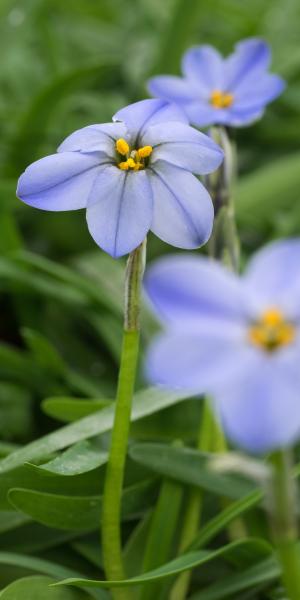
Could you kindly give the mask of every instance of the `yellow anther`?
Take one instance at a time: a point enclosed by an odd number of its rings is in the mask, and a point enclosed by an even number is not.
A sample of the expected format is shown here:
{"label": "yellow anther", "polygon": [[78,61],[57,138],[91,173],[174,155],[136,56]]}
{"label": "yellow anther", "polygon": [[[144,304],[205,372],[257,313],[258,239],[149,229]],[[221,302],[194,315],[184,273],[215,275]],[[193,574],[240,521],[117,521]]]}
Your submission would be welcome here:
{"label": "yellow anther", "polygon": [[134,149],[130,151],[130,147],[125,140],[120,138],[116,143],[116,148],[119,154],[126,156],[127,160],[118,163],[118,167],[122,170],[132,170],[137,171],[145,168],[145,163],[144,159],[150,156],[152,152],[152,146],[145,146],[137,150]]}
{"label": "yellow anther", "polygon": [[282,346],[288,345],[294,341],[296,332],[294,325],[286,320],[280,310],[272,308],[264,312],[259,320],[250,327],[249,332],[249,338],[252,343],[270,352],[275,350]]}
{"label": "yellow anther", "polygon": [[139,158],[146,158],[150,156],[153,150],[152,146],[148,145],[138,149],[137,152]]}
{"label": "yellow anther", "polygon": [[281,311],[275,308],[271,308],[266,311],[263,315],[263,319],[265,324],[270,326],[274,326],[279,325],[284,323],[284,319],[283,315]]}
{"label": "yellow anther", "polygon": [[122,138],[121,138],[116,141],[116,148],[119,154],[126,156],[129,152],[130,149],[128,143]]}
{"label": "yellow anther", "polygon": [[120,168],[122,170],[128,170],[129,168],[128,161],[125,161],[118,163],[118,168]]}
{"label": "yellow anther", "polygon": [[137,162],[132,158],[130,158],[125,161],[118,163],[118,168],[120,168],[122,170],[126,170],[126,171],[131,169],[135,171],[139,170],[144,168],[144,166],[141,162]]}
{"label": "yellow anther", "polygon": [[135,169],[136,165],[136,163],[134,159],[133,158],[129,158],[127,161],[128,167],[134,169]]}
{"label": "yellow anther", "polygon": [[213,107],[218,109],[227,108],[231,106],[235,97],[232,94],[224,92],[220,90],[214,90],[211,94],[210,98],[210,102]]}

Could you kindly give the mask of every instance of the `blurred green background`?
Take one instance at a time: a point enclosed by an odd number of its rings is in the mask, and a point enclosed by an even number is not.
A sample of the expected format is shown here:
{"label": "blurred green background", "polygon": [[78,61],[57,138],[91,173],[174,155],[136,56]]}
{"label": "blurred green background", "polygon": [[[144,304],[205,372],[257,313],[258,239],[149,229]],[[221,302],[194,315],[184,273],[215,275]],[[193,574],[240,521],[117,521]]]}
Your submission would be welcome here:
{"label": "blurred green background", "polygon": [[[274,58],[272,69],[287,79],[288,87],[283,96],[268,108],[264,118],[254,126],[232,132],[238,148],[240,177],[235,189],[238,225],[245,256],[266,241],[277,236],[297,235],[300,230],[299,190],[300,186],[300,153],[299,142],[300,120],[300,5],[298,0],[205,0],[130,0],[28,0],[24,1],[0,0],[0,112],[1,118],[0,157],[0,434],[3,440],[20,443],[51,429],[56,424],[41,412],[40,403],[46,396],[113,397],[118,363],[122,320],[123,261],[114,261],[99,250],[88,235],[83,211],[71,213],[46,213],[25,206],[15,198],[16,180],[27,164],[48,153],[53,153],[64,137],[74,130],[92,123],[110,121],[112,114],[123,105],[147,96],[145,82],[152,73],[180,73],[180,56],[191,44],[214,43],[223,53],[229,53],[237,40],[250,36],[262,36],[271,44]],[[182,438],[191,436],[193,416],[176,419],[175,409],[173,428]],[[168,437],[168,420],[161,414],[150,428],[157,437]],[[150,235],[149,242],[149,259],[172,250]],[[145,314],[144,343],[152,332],[151,319]]]}

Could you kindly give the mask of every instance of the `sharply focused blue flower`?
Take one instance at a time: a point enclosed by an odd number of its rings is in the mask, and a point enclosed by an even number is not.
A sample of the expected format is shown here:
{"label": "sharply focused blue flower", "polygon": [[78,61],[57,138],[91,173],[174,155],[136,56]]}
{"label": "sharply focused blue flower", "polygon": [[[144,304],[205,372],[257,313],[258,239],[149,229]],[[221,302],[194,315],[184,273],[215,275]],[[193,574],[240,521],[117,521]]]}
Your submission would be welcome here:
{"label": "sharply focused blue flower", "polygon": [[18,197],[29,205],[45,210],[60,211],[86,208],[88,228],[93,238],[99,246],[115,258],[134,250],[143,240],[150,229],[164,241],[175,246],[192,249],[205,243],[211,234],[213,219],[213,208],[211,198],[202,184],[193,174],[206,174],[216,169],[223,160],[222,150],[207,136],[190,127],[180,108],[161,100],[145,100],[124,108],[115,115],[112,123],[88,126],[72,134],[61,144],[56,154],[40,159],[28,167],[20,178],[17,193]]}
{"label": "sharply focused blue flower", "polygon": [[203,257],[187,255],[179,255],[162,259],[150,269],[146,277],[146,289],[155,309],[166,325],[166,331],[155,340],[148,354],[147,375],[152,382],[170,387],[183,388],[193,393],[207,393],[212,396],[225,430],[230,438],[241,447],[254,452],[263,452],[292,443],[300,434],[300,239],[272,243],[257,254],[251,261],[244,275],[239,278],[216,263]]}
{"label": "sharply focused blue flower", "polygon": [[238,43],[235,48],[235,52],[227,58],[223,59],[216,49],[207,45],[195,47],[187,51],[183,57],[182,64],[183,77],[161,75],[150,79],[148,86],[150,93],[154,96],[178,103],[184,110],[191,124],[201,127],[216,124],[221,124],[233,126],[243,126],[260,118],[267,104],[276,98],[283,90],[285,86],[284,82],[279,76],[268,73],[271,56],[269,47],[262,39],[250,38]]}

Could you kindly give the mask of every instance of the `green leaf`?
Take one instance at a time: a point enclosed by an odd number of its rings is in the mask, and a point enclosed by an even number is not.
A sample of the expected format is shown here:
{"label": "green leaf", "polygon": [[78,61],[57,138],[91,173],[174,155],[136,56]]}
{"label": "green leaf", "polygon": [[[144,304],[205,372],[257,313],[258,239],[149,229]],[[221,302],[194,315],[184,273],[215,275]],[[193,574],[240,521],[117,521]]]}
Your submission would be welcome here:
{"label": "green leaf", "polygon": [[168,29],[160,39],[160,47],[157,62],[153,69],[153,73],[178,73],[179,68],[182,55],[186,48],[191,42],[191,34],[195,27],[195,21],[198,25],[203,12],[203,6],[196,0],[189,0],[188,11],[187,9],[186,0],[176,0],[174,7],[170,14]]}
{"label": "green leaf", "polygon": [[21,513],[15,513],[24,518],[24,524],[12,530],[0,534],[0,540],[1,548],[5,548],[6,551],[27,554],[44,552],[60,546],[71,541],[78,537],[78,532],[70,531],[64,531],[55,529],[51,529],[33,521],[28,517]]}
{"label": "green leaf", "polygon": [[286,157],[282,157],[278,160],[272,161],[267,165],[242,178],[235,189],[237,219],[242,228],[251,228],[262,233],[274,222],[274,216],[278,210],[288,211],[294,204],[298,196],[298,192],[300,185],[300,154],[298,153]]}
{"label": "green leaf", "polygon": [[160,474],[170,477],[187,484],[198,486],[211,492],[232,498],[239,498],[255,488],[253,483],[248,481],[237,475],[228,475],[217,473],[209,468],[209,463],[210,455],[189,448],[169,446],[164,444],[145,443],[143,444],[135,444],[129,448],[129,453],[132,459]]}
{"label": "green leaf", "polygon": [[7,532],[17,528],[26,523],[31,519],[25,515],[16,512],[10,511],[6,511],[0,510],[0,535]]}
{"label": "green leaf", "polygon": [[23,337],[37,364],[48,371],[52,372],[59,375],[64,373],[66,366],[63,360],[53,345],[40,333],[28,328],[23,328],[22,333]]}
{"label": "green leaf", "polygon": [[[12,488],[8,495],[9,500],[16,509],[29,516],[37,522],[57,529],[77,531],[92,531],[96,529],[100,521],[101,515],[101,502],[102,500],[100,496],[69,496],[49,494],[25,489]],[[139,516],[145,510],[150,507],[156,495],[156,480],[151,479],[133,485],[125,489],[123,493],[123,518],[126,520]]]}
{"label": "green leaf", "polygon": [[71,576],[71,572],[74,576],[74,570],[58,564],[33,556],[28,555],[2,551],[0,554],[0,565],[11,565],[24,568],[30,571],[57,578]]}
{"label": "green leaf", "polygon": [[20,235],[13,214],[6,212],[0,212],[0,256],[20,248],[22,244]]}
{"label": "green leaf", "polygon": [[41,406],[46,415],[64,422],[73,422],[96,412],[112,404],[112,400],[98,399],[79,399],[64,397],[55,397],[51,398],[48,398],[43,401]]}
{"label": "green leaf", "polygon": [[31,253],[27,251],[15,253],[16,264],[27,266],[32,273],[36,273],[40,275],[47,276],[49,280],[61,284],[78,293],[78,298],[85,299],[85,303],[89,302],[107,308],[117,316],[122,316],[123,306],[123,298],[122,291],[123,287],[124,271],[123,265],[116,261],[112,264],[108,257],[103,253],[90,253],[78,259],[74,263],[76,270],[74,270],[65,265],[59,264],[43,256]]}
{"label": "green leaf", "polygon": [[[90,415],[81,420],[66,426],[31,443],[12,453],[0,462],[0,474],[15,468],[25,463],[37,460],[42,457],[67,447],[79,441],[87,439],[101,433],[108,431],[112,428],[114,416],[114,406],[110,406],[97,413]],[[187,393],[182,392],[169,392],[153,388],[148,388],[135,394],[133,404],[132,417],[132,421],[145,417],[184,400],[188,397]]]}
{"label": "green leaf", "polygon": [[8,439],[24,439],[24,437],[32,434],[33,426],[32,411],[32,399],[30,393],[20,385],[16,385],[15,383],[1,382],[0,385],[0,435],[3,440]]}
{"label": "green leaf", "polygon": [[[22,569],[26,569],[29,571],[56,578],[66,577],[78,575],[74,570],[66,567],[34,556],[4,552],[0,552],[0,572],[1,570],[1,566],[13,566]],[[108,598],[107,593],[102,590],[97,590],[100,594],[89,593],[95,598],[101,600],[107,600]]]}
{"label": "green leaf", "polygon": [[101,81],[102,91],[106,89],[110,89],[121,83],[121,73],[120,66],[114,63],[106,64],[99,63],[80,68],[77,68],[50,81],[43,89],[38,96],[34,96],[33,102],[24,116],[18,132],[11,144],[10,151],[7,156],[7,169],[9,172],[9,165],[14,164],[14,173],[22,172],[27,165],[28,161],[32,161],[39,157],[40,147],[44,140],[47,126],[49,123],[53,110],[57,108],[57,103],[78,88],[80,89],[87,81]]}
{"label": "green leaf", "polygon": [[106,463],[108,458],[108,453],[102,450],[98,443],[94,440],[85,440],[76,444],[75,444],[59,456],[47,463],[39,466],[33,466],[38,470],[40,470],[50,474],[56,474],[66,476],[72,476],[77,475],[91,471]]}
{"label": "green leaf", "polygon": [[215,517],[209,521],[203,526],[191,545],[189,549],[194,549],[203,547],[209,543],[215,536],[237,518],[260,503],[263,497],[263,493],[259,490],[255,490],[241,499],[233,502]]}
{"label": "green leaf", "polygon": [[280,577],[281,573],[280,566],[274,555],[248,568],[243,570],[238,573],[234,573],[229,576],[222,578],[215,583],[204,589],[191,595],[188,600],[220,600],[224,598],[231,598],[236,594],[247,590],[261,584],[267,585]]}
{"label": "green leaf", "polygon": [[4,473],[0,475],[0,506],[2,510],[10,510],[11,507],[7,499],[7,493],[12,488],[24,488],[53,494],[72,495],[76,496],[95,495],[100,493],[103,477],[103,470],[102,468],[77,475],[69,476],[64,476],[61,474],[51,473],[37,466],[28,463],[25,465]]}
{"label": "green leaf", "polygon": [[70,585],[92,587],[100,587],[104,588],[132,586],[157,581],[206,564],[211,561],[218,558],[225,558],[229,561],[235,555],[242,550],[249,550],[254,553],[258,553],[263,556],[269,555],[271,551],[270,546],[264,541],[250,538],[240,541],[231,543],[216,550],[208,551],[200,551],[185,554],[147,573],[129,579],[118,581],[103,581],[84,579],[76,579],[72,578],[61,582],[55,585]]}
{"label": "green leaf", "polygon": [[49,587],[56,581],[53,579],[48,577],[38,576],[32,576],[17,580],[1,591],[0,596],[1,600],[88,600],[89,597],[85,592],[71,589],[61,590],[59,588]]}
{"label": "green leaf", "polygon": [[[143,572],[149,571],[163,564],[170,558],[181,505],[183,493],[183,488],[177,482],[165,479],[162,483],[158,500],[152,516],[152,519],[146,545],[143,566]],[[148,586],[144,586],[140,593],[140,600],[152,600],[154,597],[160,599],[161,586],[158,584],[153,584]]]}
{"label": "green leaf", "polygon": [[131,577],[131,576],[139,574],[142,570],[145,546],[152,518],[152,513],[149,511],[138,523],[127,540],[123,553],[125,569],[126,574]]}

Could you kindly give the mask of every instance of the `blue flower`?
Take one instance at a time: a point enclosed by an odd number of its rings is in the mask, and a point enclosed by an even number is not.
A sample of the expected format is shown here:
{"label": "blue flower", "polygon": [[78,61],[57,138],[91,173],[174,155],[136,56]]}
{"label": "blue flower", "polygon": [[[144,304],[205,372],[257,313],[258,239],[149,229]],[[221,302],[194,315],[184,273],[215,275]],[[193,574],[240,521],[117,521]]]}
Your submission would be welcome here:
{"label": "blue flower", "polygon": [[244,126],[256,120],[262,116],[266,105],[277,97],[285,89],[285,83],[279,76],[268,73],[271,56],[269,47],[262,39],[250,38],[238,43],[235,48],[235,52],[227,58],[223,59],[216,49],[208,45],[195,47],[187,51],[183,57],[182,64],[183,77],[168,76],[164,75],[151,78],[148,85],[149,92],[154,96],[178,103],[184,110],[189,120],[193,125],[201,127],[216,124],[220,124],[232,126]]}
{"label": "blue flower", "polygon": [[257,254],[250,263],[244,275],[240,278],[214,262],[201,256],[181,255],[164,258],[151,267],[146,277],[146,287],[149,297],[167,329],[154,342],[149,351],[147,362],[147,375],[152,382],[173,388],[184,388],[194,394],[208,393],[214,400],[214,406],[229,437],[238,445],[252,452],[263,452],[290,444],[300,435],[300,239],[272,243]]}
{"label": "blue flower", "polygon": [[186,117],[178,107],[161,100],[145,100],[123,108],[113,117],[113,123],[88,126],[70,135],[60,146],[57,153],[38,160],[27,168],[20,178],[17,191],[18,197],[29,205],[43,210],[60,211],[87,208],[87,222],[90,233],[100,247],[115,258],[133,251],[142,241],[150,229],[164,241],[175,246],[192,249],[205,243],[211,234],[213,222],[213,208],[210,196],[201,183],[193,174],[206,174],[216,169],[223,160],[222,150],[209,138],[188,125]]}

